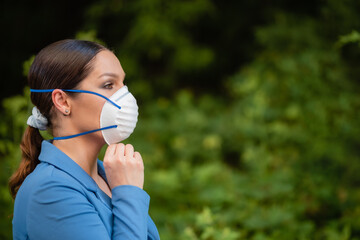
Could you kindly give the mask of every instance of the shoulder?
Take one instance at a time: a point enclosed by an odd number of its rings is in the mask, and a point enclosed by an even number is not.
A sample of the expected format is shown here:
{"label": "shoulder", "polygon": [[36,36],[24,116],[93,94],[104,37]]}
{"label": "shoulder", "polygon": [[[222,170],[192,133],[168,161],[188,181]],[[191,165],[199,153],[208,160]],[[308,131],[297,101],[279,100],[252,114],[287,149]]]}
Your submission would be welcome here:
{"label": "shoulder", "polygon": [[21,191],[17,197],[14,212],[14,219],[13,224],[15,233],[26,233],[30,239],[47,239],[51,236],[51,239],[100,239],[103,235],[105,240],[108,233],[100,218],[96,207],[92,202],[95,198],[93,192],[87,190],[84,185],[71,175],[53,165],[42,162],[36,168],[23,183]]}
{"label": "shoulder", "polygon": [[32,173],[27,176],[20,188],[17,195],[16,200],[25,200],[30,201],[31,199],[35,200],[39,198],[44,197],[44,195],[52,196],[56,196],[61,193],[60,189],[71,189],[76,192],[84,194],[85,190],[79,182],[70,175],[52,165],[47,163],[41,162],[35,169]]}
{"label": "shoulder", "polygon": [[73,212],[81,211],[89,206],[92,211],[93,207],[89,201],[91,192],[87,191],[85,187],[77,180],[67,173],[50,164],[44,163],[40,163],[32,173],[28,177],[21,187],[21,192],[19,191],[18,201],[17,205],[21,205],[21,203],[27,206],[25,210],[26,214],[27,224],[34,223],[40,223],[42,218],[44,222],[48,222],[55,216],[64,216]]}
{"label": "shoulder", "polygon": [[43,223],[49,222],[47,220],[41,221],[41,219],[51,218],[52,214],[57,211],[65,211],[63,203],[67,203],[73,205],[74,201],[81,201],[87,203],[86,196],[86,192],[80,183],[65,172],[64,172],[50,164],[41,162],[37,166],[33,172],[27,176],[20,188],[15,199],[14,206],[13,226],[14,232],[26,232],[26,229],[30,226],[43,227]]}

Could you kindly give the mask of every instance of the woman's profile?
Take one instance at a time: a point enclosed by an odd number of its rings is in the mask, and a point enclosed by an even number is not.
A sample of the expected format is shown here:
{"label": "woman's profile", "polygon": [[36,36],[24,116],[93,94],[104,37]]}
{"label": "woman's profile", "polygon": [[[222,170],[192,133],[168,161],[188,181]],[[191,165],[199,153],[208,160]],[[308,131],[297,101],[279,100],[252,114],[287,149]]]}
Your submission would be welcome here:
{"label": "woman's profile", "polygon": [[[14,199],[13,239],[56,239],[60,240],[71,239],[160,239],[156,226],[148,214],[150,197],[143,189],[144,179],[144,165],[140,153],[135,151],[132,145],[119,143],[130,135],[136,126],[138,115],[138,107],[135,99],[124,83],[125,73],[119,61],[112,51],[97,43],[89,41],[67,39],[53,43],[42,49],[36,56],[29,70],[28,80],[31,91],[31,100],[34,106],[20,146],[22,151],[22,159],[19,167],[11,178],[9,183],[11,192]],[[43,140],[39,130],[48,130],[54,137],[50,140]],[[108,144],[103,162],[98,159],[99,153],[104,144]]]}

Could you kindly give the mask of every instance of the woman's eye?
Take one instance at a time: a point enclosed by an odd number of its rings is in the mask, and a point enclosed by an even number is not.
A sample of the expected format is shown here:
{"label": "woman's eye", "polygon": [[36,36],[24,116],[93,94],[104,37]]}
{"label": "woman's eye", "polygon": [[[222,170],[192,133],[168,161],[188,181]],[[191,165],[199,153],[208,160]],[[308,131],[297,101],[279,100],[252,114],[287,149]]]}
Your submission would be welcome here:
{"label": "woman's eye", "polygon": [[113,84],[112,83],[108,83],[104,85],[104,88],[108,89],[112,89],[113,88]]}

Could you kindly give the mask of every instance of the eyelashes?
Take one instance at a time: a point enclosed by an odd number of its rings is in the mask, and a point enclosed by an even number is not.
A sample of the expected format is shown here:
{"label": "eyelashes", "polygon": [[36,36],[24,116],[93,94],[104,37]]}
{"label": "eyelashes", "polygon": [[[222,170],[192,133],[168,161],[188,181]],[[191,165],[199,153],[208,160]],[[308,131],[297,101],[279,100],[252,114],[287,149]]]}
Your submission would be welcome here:
{"label": "eyelashes", "polygon": [[114,84],[112,82],[108,82],[104,84],[104,88],[107,89],[112,89]]}
{"label": "eyelashes", "polygon": [[[117,86],[118,82],[115,80],[109,80],[107,81],[103,84],[103,88],[106,89],[113,89],[116,83]],[[125,82],[125,80],[123,80],[122,83],[122,85],[126,85]]]}

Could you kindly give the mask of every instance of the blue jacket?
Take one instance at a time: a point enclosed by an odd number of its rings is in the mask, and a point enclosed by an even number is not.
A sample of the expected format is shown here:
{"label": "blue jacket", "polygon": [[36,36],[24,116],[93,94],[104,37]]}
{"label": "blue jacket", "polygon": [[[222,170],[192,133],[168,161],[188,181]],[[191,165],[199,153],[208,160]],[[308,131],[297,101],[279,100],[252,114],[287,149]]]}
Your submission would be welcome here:
{"label": "blue jacket", "polygon": [[[155,240],[160,239],[156,226],[148,214],[150,199],[149,195],[143,190],[135,186],[127,185],[118,186],[112,189],[112,198],[103,192],[89,175],[75,162],[64,153],[48,141],[43,141],[39,158],[40,162],[32,173],[25,179],[18,192],[15,200],[13,222],[13,238],[19,240],[32,239],[37,240],[48,239],[59,240],[84,239],[88,240],[129,239],[133,240],[142,239]],[[107,182],[102,161],[98,160],[98,172]]]}

